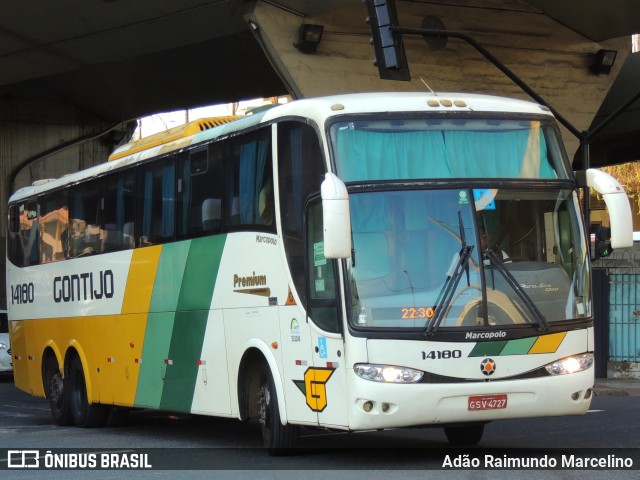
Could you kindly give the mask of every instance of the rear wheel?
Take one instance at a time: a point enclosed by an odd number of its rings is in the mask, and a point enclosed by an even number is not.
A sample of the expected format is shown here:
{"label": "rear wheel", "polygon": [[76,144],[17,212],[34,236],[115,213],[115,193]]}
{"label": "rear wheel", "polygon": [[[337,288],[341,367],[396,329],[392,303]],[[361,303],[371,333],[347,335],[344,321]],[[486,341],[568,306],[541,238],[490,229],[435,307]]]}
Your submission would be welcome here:
{"label": "rear wheel", "polygon": [[89,404],[87,394],[86,384],[81,359],[75,355],[71,362],[69,373],[69,383],[71,411],[75,424],[79,427],[87,428],[88,427],[95,427],[103,424],[105,419],[106,410],[104,406],[99,404]]}
{"label": "rear wheel", "polygon": [[48,400],[53,420],[57,425],[64,426],[73,424],[73,417],[71,411],[69,396],[69,390],[60,372],[59,366],[55,356],[49,355],[46,360],[44,368],[44,380],[45,394]]}
{"label": "rear wheel", "polygon": [[268,451],[270,455],[275,456],[290,454],[297,447],[299,435],[299,425],[282,425],[279,410],[278,401],[273,378],[269,370],[266,369],[263,376],[259,393],[260,410],[259,419],[262,429],[263,445]]}
{"label": "rear wheel", "polygon": [[484,429],[484,424],[477,425],[471,425],[455,427],[444,427],[445,434],[450,444],[457,446],[473,446],[479,443],[482,438]]}

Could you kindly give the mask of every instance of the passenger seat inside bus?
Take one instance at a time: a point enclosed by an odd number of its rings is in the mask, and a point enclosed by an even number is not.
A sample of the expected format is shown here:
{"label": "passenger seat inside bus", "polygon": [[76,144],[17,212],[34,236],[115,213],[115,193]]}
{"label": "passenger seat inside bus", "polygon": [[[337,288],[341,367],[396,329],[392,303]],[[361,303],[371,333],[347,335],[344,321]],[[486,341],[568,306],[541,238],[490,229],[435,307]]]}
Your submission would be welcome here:
{"label": "passenger seat inside bus", "polygon": [[101,251],[104,252],[112,251],[117,249],[116,245],[119,243],[119,238],[120,234],[117,230],[116,224],[112,223],[107,223],[104,228],[101,232]]}
{"label": "passenger seat inside bus", "polygon": [[101,251],[106,252],[133,248],[134,243],[133,230],[134,226],[133,222],[128,222],[123,225],[123,232],[119,231],[117,225],[113,223],[109,223],[105,224],[105,228],[101,231]]}
{"label": "passenger seat inside bus", "polygon": [[129,248],[134,248],[134,222],[126,222],[123,226],[123,243],[124,248],[131,249]]}
{"label": "passenger seat inside bus", "polygon": [[206,198],[202,205],[202,227],[204,231],[215,231],[220,229],[221,223],[221,199],[213,198]]}

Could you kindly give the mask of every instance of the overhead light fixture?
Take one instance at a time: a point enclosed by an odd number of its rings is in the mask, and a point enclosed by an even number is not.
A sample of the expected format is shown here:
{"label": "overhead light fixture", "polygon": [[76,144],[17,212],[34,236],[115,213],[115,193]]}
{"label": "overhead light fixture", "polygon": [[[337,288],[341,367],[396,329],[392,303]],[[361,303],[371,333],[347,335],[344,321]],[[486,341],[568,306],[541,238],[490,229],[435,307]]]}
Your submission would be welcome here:
{"label": "overhead light fixture", "polygon": [[614,64],[617,55],[617,51],[611,50],[600,49],[595,55],[594,61],[591,66],[591,70],[596,74],[609,74]]}
{"label": "overhead light fixture", "polygon": [[320,43],[324,27],[323,25],[307,24],[302,24],[299,30],[298,39],[298,43],[294,44],[294,46],[304,53],[315,53],[318,45]]}

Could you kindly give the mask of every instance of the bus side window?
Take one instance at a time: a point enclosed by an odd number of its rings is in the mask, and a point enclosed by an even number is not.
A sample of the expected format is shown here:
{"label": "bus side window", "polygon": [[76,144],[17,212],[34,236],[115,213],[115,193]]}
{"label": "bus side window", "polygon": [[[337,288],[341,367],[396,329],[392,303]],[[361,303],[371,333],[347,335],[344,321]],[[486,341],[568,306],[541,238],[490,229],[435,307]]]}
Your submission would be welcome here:
{"label": "bus side window", "polygon": [[134,190],[134,172],[131,170],[123,172],[117,172],[104,178],[102,184],[102,196],[99,240],[101,252],[106,252],[134,248],[134,207],[135,203]]}
{"label": "bus side window", "polygon": [[137,172],[137,200],[136,204],[137,214],[136,218],[141,219],[140,234],[137,244],[143,246],[165,243],[173,240],[175,231],[175,186],[176,188],[174,158],[170,157],[139,168]]}
{"label": "bus side window", "polygon": [[221,149],[219,144],[214,144],[184,153],[178,161],[178,190],[177,223],[178,237],[183,238],[190,238],[207,233],[219,233],[222,225],[222,184]]}
{"label": "bus side window", "polygon": [[40,259],[41,263],[47,263],[64,259],[67,250],[69,215],[67,201],[67,190],[59,191],[49,192],[39,198],[40,210]]}
{"label": "bus side window", "polygon": [[19,222],[18,207],[16,203],[8,206],[7,237],[7,256],[9,261],[15,265],[22,266],[23,262],[23,250],[19,235]]}
{"label": "bus side window", "polygon": [[308,210],[307,243],[307,272],[309,296],[308,301],[308,316],[313,322],[325,331],[336,333],[340,331],[340,327],[338,303],[335,271],[336,261],[324,258],[322,203],[318,198],[310,206]]}
{"label": "bus side window", "polygon": [[39,225],[38,206],[36,201],[32,200],[28,200],[10,206],[9,239],[8,255],[10,261],[15,265],[19,267],[35,265],[39,264],[39,238],[40,240]]}
{"label": "bus side window", "polygon": [[100,198],[100,180],[96,180],[85,183],[72,187],[70,194],[69,214],[70,218],[69,229],[69,240],[68,244],[69,252],[69,257],[75,257],[97,253],[99,250]]}
{"label": "bus side window", "polygon": [[271,135],[271,129],[269,127],[236,139],[232,139],[226,142],[225,148],[226,166],[225,175],[224,218],[225,226],[237,229],[237,227],[263,227],[259,229],[275,232],[274,200],[272,174]]}

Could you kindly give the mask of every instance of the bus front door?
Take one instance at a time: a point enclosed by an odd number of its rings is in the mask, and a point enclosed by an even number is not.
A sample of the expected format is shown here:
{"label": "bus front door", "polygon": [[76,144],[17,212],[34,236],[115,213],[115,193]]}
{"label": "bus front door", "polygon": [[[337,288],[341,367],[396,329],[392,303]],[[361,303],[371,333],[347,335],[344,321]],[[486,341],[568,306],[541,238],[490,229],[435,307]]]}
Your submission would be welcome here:
{"label": "bus front door", "polygon": [[344,341],[340,334],[326,332],[319,329],[310,321],[313,362],[313,367],[308,369],[305,375],[305,382],[307,406],[317,413],[319,425],[327,427],[345,428],[348,424],[348,413],[346,381],[346,368],[344,352]]}
{"label": "bus front door", "polygon": [[321,426],[343,428],[348,425],[348,412],[346,384],[346,370],[344,346],[341,325],[342,312],[339,292],[338,271],[339,260],[326,258],[324,254],[324,234],[322,218],[322,203],[317,199],[308,206],[307,241],[307,284],[308,288],[307,303],[307,323],[309,327],[313,365],[306,369],[304,387],[307,406],[318,415],[318,421]]}

